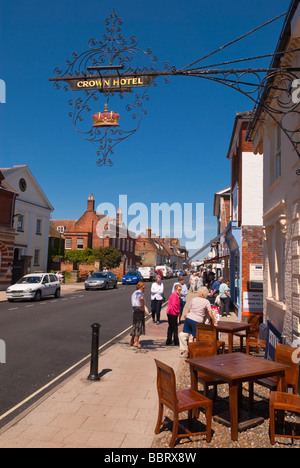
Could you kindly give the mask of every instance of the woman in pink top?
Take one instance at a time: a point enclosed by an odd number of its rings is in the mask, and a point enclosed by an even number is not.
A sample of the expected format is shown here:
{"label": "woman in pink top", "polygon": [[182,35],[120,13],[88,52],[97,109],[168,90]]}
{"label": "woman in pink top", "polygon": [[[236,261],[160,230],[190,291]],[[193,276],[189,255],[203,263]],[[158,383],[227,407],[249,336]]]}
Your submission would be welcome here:
{"label": "woman in pink top", "polygon": [[169,346],[173,344],[176,346],[179,346],[178,329],[178,319],[180,316],[180,302],[179,297],[181,294],[182,289],[182,284],[176,284],[174,292],[171,295],[168,302],[167,314],[169,327],[168,328],[166,345]]}

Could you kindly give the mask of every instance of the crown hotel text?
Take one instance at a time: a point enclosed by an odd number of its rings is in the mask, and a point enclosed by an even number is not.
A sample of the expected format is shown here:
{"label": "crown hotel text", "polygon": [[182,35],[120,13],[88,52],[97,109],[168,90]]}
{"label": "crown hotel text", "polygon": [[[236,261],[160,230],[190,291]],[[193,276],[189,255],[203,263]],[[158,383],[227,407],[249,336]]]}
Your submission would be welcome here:
{"label": "crown hotel text", "polygon": [[87,80],[83,81],[83,80],[77,82],[77,88],[92,88],[96,87],[107,88],[111,88],[123,86],[145,86],[142,78],[132,77],[127,77],[125,78],[106,78],[94,80]]}

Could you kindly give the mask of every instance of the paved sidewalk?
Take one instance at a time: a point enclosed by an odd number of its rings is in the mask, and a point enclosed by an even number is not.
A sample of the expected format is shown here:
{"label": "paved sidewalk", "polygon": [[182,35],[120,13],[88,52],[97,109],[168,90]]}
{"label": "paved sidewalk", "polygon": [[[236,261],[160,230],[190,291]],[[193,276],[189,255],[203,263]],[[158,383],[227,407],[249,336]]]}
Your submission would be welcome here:
{"label": "paved sidewalk", "polygon": [[146,335],[140,338],[143,347],[139,349],[129,346],[129,336],[125,337],[99,355],[99,372],[102,378],[97,383],[87,380],[91,368],[87,365],[45,397],[44,397],[10,424],[0,430],[0,448],[150,448],[152,444],[158,409],[156,383],[156,369],[154,358],[172,366],[176,374],[182,361],[178,347],[165,345],[167,331],[166,306],[162,310],[162,323],[158,325],[152,323],[151,317],[146,326]]}

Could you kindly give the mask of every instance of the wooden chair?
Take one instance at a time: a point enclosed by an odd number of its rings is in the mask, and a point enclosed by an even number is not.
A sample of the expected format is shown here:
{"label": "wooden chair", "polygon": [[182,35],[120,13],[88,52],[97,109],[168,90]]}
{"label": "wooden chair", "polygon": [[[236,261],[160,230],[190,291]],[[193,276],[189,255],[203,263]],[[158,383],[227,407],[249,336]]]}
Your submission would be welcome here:
{"label": "wooden chair", "polygon": [[225,352],[225,342],[217,339],[217,333],[218,335],[217,329],[214,325],[196,324],[196,341],[212,341],[217,343],[217,350],[218,352],[221,348],[223,355]]}
{"label": "wooden chair", "polygon": [[[247,338],[246,347],[246,351],[248,355],[249,353],[249,347],[248,342],[255,343],[258,339],[259,331],[260,319],[260,315],[255,314],[257,315],[250,315],[248,318],[247,322],[250,326],[250,329],[248,333],[248,338],[245,330],[234,333],[234,336],[238,336],[240,339],[240,349],[242,353],[243,351],[243,342],[244,338]],[[256,344],[251,344],[251,346],[256,346]],[[257,352],[259,352],[258,348],[257,347]],[[248,353],[247,350],[247,345],[248,347]]]}
{"label": "wooden chair", "polygon": [[[172,437],[170,443],[170,448],[174,448],[176,440],[180,437],[193,436],[206,434],[206,441],[211,443],[212,404],[213,405],[212,401],[207,398],[196,391],[191,389],[176,391],[176,381],[175,374],[172,368],[157,360],[155,360],[157,371],[157,385],[159,401],[159,410],[157,422],[155,430],[155,434],[158,434],[162,425],[168,423],[163,423],[163,407],[165,406],[173,411],[173,426]],[[198,416],[199,412],[198,411],[201,407],[205,409],[206,415],[206,431],[193,433],[184,427],[186,434],[178,435],[179,419],[179,414],[188,410],[188,420],[191,424],[193,412]]]}
{"label": "wooden chair", "polygon": [[300,439],[300,435],[295,435],[294,427],[289,435],[286,430],[281,433],[276,433],[275,420],[275,415],[278,410],[283,414],[283,418],[280,422],[284,424],[284,412],[288,411],[300,414],[300,396],[288,393],[278,392],[271,392],[270,399],[269,407],[270,419],[270,441],[271,445],[275,445],[275,437],[280,437],[296,439]]}
{"label": "wooden chair", "polygon": [[[251,327],[246,343],[246,354],[250,354],[250,348],[252,347],[256,347],[257,353],[259,353],[259,348],[261,348],[265,349],[266,347],[266,341],[258,338],[259,334],[259,327],[260,323],[257,324],[257,319],[255,320],[254,318],[254,321]],[[258,315],[253,317],[258,317],[260,320],[260,316]]]}
{"label": "wooden chair", "polygon": [[[198,341],[194,342],[189,342],[189,358],[192,359],[200,357],[212,356],[217,354],[217,346],[216,342],[212,341]],[[221,380],[215,377],[210,376],[200,371],[198,371],[197,375],[198,381],[203,385],[204,389],[204,394],[207,398],[209,394],[209,387],[214,386],[213,400],[215,400],[217,395],[217,386],[226,383]]]}
{"label": "wooden chair", "polygon": [[[293,348],[279,343],[276,347],[275,354],[275,362],[285,364],[289,367],[285,370],[285,390],[292,388],[294,394],[297,394],[298,390],[299,370],[299,361],[293,359],[294,352],[298,350],[300,354],[300,348]],[[276,391],[278,383],[276,378],[269,377],[271,378],[260,379],[255,381],[255,383],[264,386],[272,391]],[[250,401],[254,400],[253,399],[253,390],[254,382],[249,382],[249,393]]]}

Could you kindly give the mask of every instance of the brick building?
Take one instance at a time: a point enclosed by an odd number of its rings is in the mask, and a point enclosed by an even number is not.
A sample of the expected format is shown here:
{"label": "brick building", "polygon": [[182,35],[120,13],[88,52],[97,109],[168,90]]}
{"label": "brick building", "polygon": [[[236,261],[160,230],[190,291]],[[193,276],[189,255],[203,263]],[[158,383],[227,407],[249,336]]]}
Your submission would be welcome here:
{"label": "brick building", "polygon": [[263,155],[253,155],[253,144],[245,140],[251,113],[237,113],[235,121],[227,158],[231,161],[231,220],[226,229],[225,239],[230,251],[230,273],[231,295],[235,308],[239,318],[247,316],[251,313],[263,313],[263,222],[262,218],[263,202]]}
{"label": "brick building", "polygon": [[129,269],[134,269],[136,265],[135,248],[136,241],[134,233],[128,231],[122,220],[122,215],[119,209],[115,220],[102,214],[97,213],[95,209],[95,201],[93,195],[89,195],[87,203],[87,209],[78,220],[69,220],[65,219],[55,220],[51,220],[51,226],[63,235],[64,243],[64,250],[82,250],[86,248],[97,248],[111,246],[119,250],[122,254],[122,262],[123,268],[117,273],[121,276],[123,272]]}
{"label": "brick building", "polygon": [[214,197],[214,208],[213,212],[217,219],[217,231],[219,238],[212,246],[212,258],[209,262],[213,262],[213,270],[216,274],[216,276],[221,276],[225,278],[230,278],[230,268],[229,249],[226,243],[225,239],[225,235],[223,233],[230,222],[231,218],[231,188],[227,186],[227,188],[217,192]]}
{"label": "brick building", "polygon": [[149,266],[154,268],[158,265],[162,265],[169,264],[169,256],[168,252],[160,241],[156,236],[152,234],[151,228],[146,229],[146,234],[142,234],[137,238],[136,243],[136,255],[140,258],[139,262],[141,266]]}
{"label": "brick building", "polygon": [[11,284],[12,276],[12,269],[14,253],[15,231],[13,227],[15,202],[17,194],[13,188],[6,182],[3,174],[0,170],[0,204],[1,208],[0,213],[0,290],[4,290]]}

